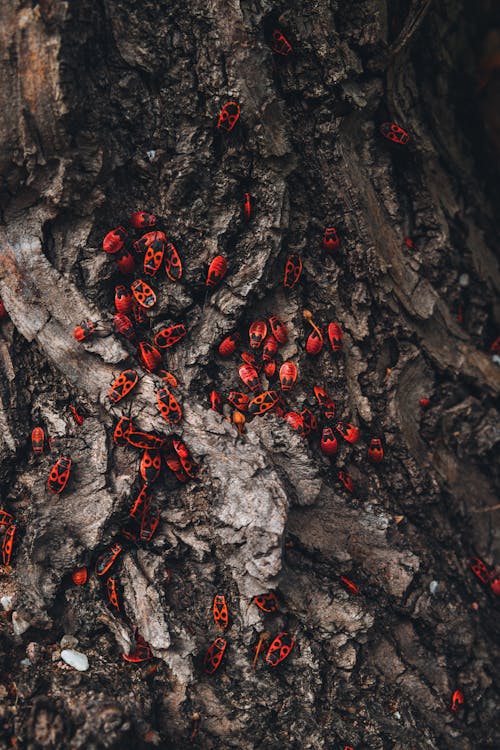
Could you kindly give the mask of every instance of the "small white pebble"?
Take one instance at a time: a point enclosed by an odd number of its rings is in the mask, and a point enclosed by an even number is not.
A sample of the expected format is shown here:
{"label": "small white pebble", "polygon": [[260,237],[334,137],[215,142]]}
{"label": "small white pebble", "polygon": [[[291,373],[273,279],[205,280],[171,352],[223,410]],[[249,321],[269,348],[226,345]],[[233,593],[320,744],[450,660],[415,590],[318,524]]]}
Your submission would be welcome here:
{"label": "small white pebble", "polygon": [[14,633],[17,635],[21,635],[29,629],[30,623],[25,620],[15,610],[12,614],[12,621]]}
{"label": "small white pebble", "polygon": [[401,719],[401,715],[399,711],[395,711],[393,715],[395,719],[399,720]]}
{"label": "small white pebble", "polygon": [[500,356],[496,354],[495,353],[492,357],[492,360],[495,364],[500,365]]}
{"label": "small white pebble", "polygon": [[11,609],[14,601],[14,595],[5,595],[0,598],[0,605],[2,606],[3,610],[7,611]]}
{"label": "small white pebble", "polygon": [[436,592],[439,586],[439,582],[435,580],[432,580],[429,585],[429,589],[431,594],[434,595]]}
{"label": "small white pebble", "polygon": [[467,287],[470,283],[470,279],[468,274],[464,273],[459,278],[459,285],[463,287]]}
{"label": "small white pebble", "polygon": [[80,652],[76,651],[72,649],[66,649],[61,651],[61,658],[65,663],[79,671],[87,671],[89,668],[89,663],[88,659],[86,655]]}
{"label": "small white pebble", "polygon": [[32,662],[27,658],[23,659],[20,663],[23,667],[24,666],[28,667],[32,665]]}
{"label": "small white pebble", "polygon": [[154,159],[156,154],[156,150],[151,150],[147,151],[147,157],[151,163]]}

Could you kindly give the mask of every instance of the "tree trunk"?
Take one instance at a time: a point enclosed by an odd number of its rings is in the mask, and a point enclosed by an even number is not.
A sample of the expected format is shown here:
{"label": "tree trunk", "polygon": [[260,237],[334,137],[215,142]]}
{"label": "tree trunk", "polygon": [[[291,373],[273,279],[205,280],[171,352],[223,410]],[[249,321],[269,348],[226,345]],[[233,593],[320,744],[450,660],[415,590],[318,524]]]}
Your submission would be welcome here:
{"label": "tree trunk", "polygon": [[[489,348],[499,333],[498,211],[500,16],[493,0],[372,0],[298,3],[101,0],[0,1],[2,18],[0,294],[9,317],[0,324],[0,446],[1,507],[16,519],[14,553],[2,576],[2,747],[39,748],[316,748],[472,750],[499,747],[494,660],[499,617],[494,592],[470,573],[469,558],[478,556],[492,567],[498,555],[498,370]],[[158,214],[183,259],[184,277],[175,284],[161,272],[151,282],[158,296],[143,341],[170,323],[185,323],[189,336],[166,353],[163,364],[180,381],[175,393],[184,411],[180,426],[168,426],[155,407],[160,377],[147,373],[127,399],[134,425],[167,436],[180,436],[200,466],[199,478],[182,485],[166,467],[152,493],[161,510],[160,526],[149,543],[133,542],[121,532],[139,488],[139,451],[114,445],[113,429],[128,406],[113,407],[107,396],[111,381],[124,368],[138,368],[135,346],[112,332],[114,286],[130,282],[101,247],[103,236],[139,209]],[[312,388],[323,386],[336,400],[336,420],[357,424],[362,438],[354,445],[341,439],[336,457],[321,455],[318,432],[304,439],[275,411],[250,419],[240,437],[227,404],[222,415],[210,409],[210,391],[247,390],[238,378],[239,351],[248,349],[248,325],[272,314],[285,321],[289,335],[276,360],[296,362],[300,378],[285,398],[287,411],[311,407],[324,427]],[[344,330],[343,352],[307,355],[305,308],[322,329],[335,320]],[[251,667],[261,632],[290,632],[296,643],[289,657],[273,669],[260,659]],[[94,561],[117,541],[124,547],[112,570],[119,586],[120,613],[110,606]],[[58,659],[63,634],[75,636],[91,667],[81,674]],[[58,456],[71,454],[71,477],[62,495],[47,493],[47,477]],[[210,676],[203,672],[203,654],[218,635],[229,641],[220,669]],[[206,293],[206,264],[220,253],[230,266],[221,286]],[[231,133],[216,128],[220,108],[230,99],[241,105],[241,118]],[[154,659],[135,666],[121,657],[134,649],[134,626],[150,645]],[[225,593],[231,619],[225,635],[215,626],[211,609],[215,594]],[[283,269],[290,253],[302,257],[303,274],[293,290],[283,286]],[[378,130],[385,121],[397,122],[412,136],[407,146],[391,143]],[[29,436],[37,424],[54,439],[50,451],[34,457]],[[279,611],[265,616],[251,600],[271,589],[278,595]],[[218,356],[219,341],[238,329],[242,345],[231,358]],[[78,343],[72,331],[83,320],[100,321],[98,335]],[[279,28],[294,48],[287,56],[272,52],[273,31]],[[336,226],[341,246],[328,254],[321,246],[325,227]],[[386,457],[374,466],[366,457],[371,438],[381,438]],[[76,587],[70,574],[84,564],[92,572],[86,585]],[[241,211],[244,192],[251,194],[253,217],[247,222]],[[79,427],[67,408],[73,400],[87,415]],[[337,478],[340,470],[352,475],[355,490],[349,494]],[[453,691],[461,690],[465,702],[451,711]],[[355,583],[360,593],[345,588],[341,576]]]}

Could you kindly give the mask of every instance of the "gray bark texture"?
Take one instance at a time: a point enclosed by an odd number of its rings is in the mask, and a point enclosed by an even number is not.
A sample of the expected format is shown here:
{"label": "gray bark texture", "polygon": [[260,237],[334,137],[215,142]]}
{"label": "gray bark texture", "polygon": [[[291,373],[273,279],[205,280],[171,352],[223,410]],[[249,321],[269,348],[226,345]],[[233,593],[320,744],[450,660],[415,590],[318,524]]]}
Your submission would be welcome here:
{"label": "gray bark texture", "polygon": [[[498,747],[498,597],[469,571],[472,556],[493,567],[500,557],[498,525],[499,369],[489,350],[500,331],[498,248],[500,133],[500,16],[494,0],[302,0],[272,3],[265,0],[77,0],[0,0],[2,68],[0,95],[0,295],[9,316],[0,322],[0,507],[13,515],[17,527],[12,559],[0,577],[1,748],[234,748],[358,750],[474,750]],[[106,395],[113,378],[126,367],[138,367],[135,347],[112,331],[114,286],[128,281],[101,247],[103,236],[139,209],[158,214],[183,259],[184,277],[175,284],[162,272],[151,282],[158,296],[143,338],[172,323],[184,323],[189,334],[163,358],[180,383],[175,392],[185,414],[178,427],[168,427],[155,406],[160,377],[147,373],[121,407],[112,407]],[[342,441],[335,459],[321,455],[318,435],[304,439],[274,412],[248,420],[242,436],[228,417],[210,409],[210,391],[247,390],[238,378],[239,352],[248,348],[248,324],[274,314],[287,323],[288,339],[277,358],[296,362],[300,377],[287,399],[288,410],[315,409],[314,385],[325,387],[336,401],[337,417],[361,428],[357,445]],[[165,467],[153,491],[162,519],[150,543],[126,541],[120,533],[139,488],[139,451],[114,446],[113,428],[127,409],[140,429],[181,437],[200,466],[200,478],[181,485]],[[344,331],[344,352],[307,356],[305,308],[322,327],[336,320]],[[220,632],[212,619],[212,601],[224,592],[230,612],[226,654],[216,674],[204,674],[203,655]],[[102,582],[93,572],[96,559],[119,538],[124,550],[114,566],[122,604],[119,614],[109,605]],[[276,669],[252,660],[262,632],[293,634],[295,649]],[[48,471],[65,450],[74,460],[70,481],[61,496],[46,492]],[[78,672],[60,660],[61,636],[74,636],[89,660],[89,671]],[[205,295],[205,265],[219,253],[228,259],[228,275],[220,287]],[[218,112],[229,99],[241,104],[241,118],[231,134],[217,129]],[[290,252],[302,256],[304,273],[293,291],[283,287],[283,268]],[[151,647],[153,659],[137,666],[121,658],[133,648],[134,626]],[[407,147],[383,139],[379,126],[393,120],[412,134]],[[39,424],[54,439],[51,451],[34,457],[30,431]],[[265,616],[251,599],[271,589],[279,596],[279,611]],[[227,360],[217,355],[219,341],[238,329],[242,346]],[[99,335],[78,343],[72,331],[83,320],[101,321]],[[269,41],[278,27],[294,46],[287,57],[273,53]],[[337,226],[341,243],[331,255],[322,251],[323,228]],[[386,458],[375,466],[366,457],[373,437],[382,438]],[[76,587],[70,574],[82,564],[89,568],[89,582]],[[88,415],[80,428],[67,410],[74,400]],[[241,209],[244,192],[252,195],[253,217],[245,222]],[[336,476],[341,469],[353,476],[354,492],[346,492]],[[463,691],[464,704],[451,711],[453,691]],[[345,590],[341,575],[356,583],[359,595]]]}

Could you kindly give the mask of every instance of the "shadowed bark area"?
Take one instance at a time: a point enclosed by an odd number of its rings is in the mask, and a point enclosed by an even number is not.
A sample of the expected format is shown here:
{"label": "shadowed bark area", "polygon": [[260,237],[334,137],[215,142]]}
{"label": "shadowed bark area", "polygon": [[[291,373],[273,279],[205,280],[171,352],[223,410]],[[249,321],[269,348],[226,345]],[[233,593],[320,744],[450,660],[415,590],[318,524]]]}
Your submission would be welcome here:
{"label": "shadowed bark area", "polygon": [[[0,623],[2,744],[24,748],[315,748],[369,750],[497,748],[498,597],[469,571],[470,557],[498,564],[498,399],[500,371],[489,349],[499,334],[498,212],[500,17],[493,1],[372,0],[300,3],[101,0],[27,2],[0,0],[3,79],[0,114],[0,295],[9,316],[0,323],[0,507],[14,516],[17,528],[11,566],[3,566],[0,587],[4,616]],[[183,420],[177,427],[166,425],[155,404],[161,378],[147,372],[122,407],[112,407],[106,394],[117,373],[137,367],[136,347],[113,332],[114,286],[131,282],[102,249],[102,237],[138,209],[156,213],[182,257],[184,274],[177,284],[160,274],[150,282],[159,297],[139,338],[150,341],[160,327],[183,322],[189,335],[164,355],[164,366],[177,377]],[[334,459],[321,455],[318,432],[304,440],[275,412],[248,420],[240,436],[226,404],[222,415],[210,409],[210,391],[246,390],[237,374],[251,323],[272,315],[285,322],[289,335],[276,360],[296,362],[300,376],[287,398],[287,411],[310,407],[324,426],[313,388],[323,386],[335,398],[336,419],[358,425],[362,439],[353,446],[341,439]],[[162,518],[150,543],[134,543],[121,533],[139,489],[139,452],[114,445],[113,427],[128,410],[139,428],[182,438],[201,468],[198,480],[182,484],[165,467],[153,490]],[[225,593],[230,612],[226,655],[214,676],[203,674],[203,654],[218,635],[211,609],[215,594]],[[296,641],[292,654],[275,669],[251,665],[262,632],[290,632]],[[306,308],[323,331],[335,320],[344,330],[343,353],[306,354]],[[93,574],[95,560],[118,539],[124,548],[115,566],[122,611],[110,607],[102,580]],[[69,452],[73,462],[70,482],[60,497],[46,492],[47,475],[58,456]],[[61,636],[74,635],[91,668],[79,673],[60,661]],[[214,292],[205,291],[206,266],[217,254],[228,258],[228,276]],[[121,659],[133,648],[135,626],[152,648],[154,659],[138,666]],[[232,99],[241,105],[241,119],[230,134],[216,128],[220,107]],[[293,290],[283,287],[283,269],[291,252],[302,257],[303,274]],[[37,424],[54,439],[51,452],[35,458],[29,436]],[[412,135],[403,147],[382,138],[380,124],[394,120]],[[252,602],[252,596],[276,590],[280,609],[266,616]],[[228,360],[216,353],[220,340],[237,329],[242,344]],[[72,330],[83,320],[99,321],[99,336],[76,342]],[[371,438],[382,438],[386,458],[375,466],[366,457]],[[294,47],[286,58],[270,49],[276,27]],[[341,246],[330,254],[322,249],[324,228],[336,226]],[[78,427],[67,407],[75,400],[87,415]],[[86,564],[90,581],[74,586],[71,573]],[[245,191],[252,195],[253,217],[246,222],[241,208]],[[355,490],[349,494],[338,480],[339,470],[351,474]],[[451,712],[453,691],[462,690],[465,704]],[[358,595],[345,589],[341,576],[357,584]]]}

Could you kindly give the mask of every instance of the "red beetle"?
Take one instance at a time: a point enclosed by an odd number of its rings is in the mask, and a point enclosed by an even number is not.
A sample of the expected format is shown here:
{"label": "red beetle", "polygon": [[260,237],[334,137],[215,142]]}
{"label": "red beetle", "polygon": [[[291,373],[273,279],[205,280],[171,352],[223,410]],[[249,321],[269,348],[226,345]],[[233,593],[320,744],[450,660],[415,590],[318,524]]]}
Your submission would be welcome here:
{"label": "red beetle", "polygon": [[144,308],[140,305],[134,300],[133,308],[132,309],[134,321],[136,326],[142,326],[148,324],[149,320]]}
{"label": "red beetle", "polygon": [[107,233],[103,241],[103,249],[106,253],[111,254],[117,253],[123,248],[127,233],[124,227],[120,226]]}
{"label": "red beetle", "polygon": [[69,479],[72,461],[69,456],[60,456],[57,460],[50,472],[47,483],[49,491],[56,494],[60,494],[66,486]]}
{"label": "red beetle", "polygon": [[125,429],[124,436],[127,443],[132,446],[140,449],[154,451],[162,449],[166,443],[166,439],[162,437],[130,427]]}
{"label": "red beetle", "polygon": [[213,615],[215,624],[222,630],[227,629],[229,622],[229,614],[225,596],[222,594],[218,594],[214,597],[213,606]]}
{"label": "red beetle", "polygon": [[221,130],[225,130],[227,132],[231,132],[235,126],[240,116],[241,108],[235,101],[228,101],[222,108],[218,119],[217,128]]}
{"label": "red beetle", "polygon": [[414,245],[413,240],[409,237],[405,237],[403,241],[404,241],[405,246],[411,249],[413,249]]}
{"label": "red beetle", "polygon": [[128,441],[127,440],[127,436],[129,432],[133,430],[133,426],[132,421],[128,416],[122,416],[119,420],[115,427],[113,435],[113,440],[116,445],[126,445]]}
{"label": "red beetle", "polygon": [[275,612],[278,608],[278,600],[274,592],[271,591],[265,594],[256,596],[253,599],[253,603],[261,610],[266,613],[271,613]]}
{"label": "red beetle", "polygon": [[76,569],[72,574],[72,580],[75,585],[83,585],[87,582],[88,576],[88,572],[87,567],[84,566]]}
{"label": "red beetle", "polygon": [[287,329],[284,323],[280,319],[275,316],[272,316],[268,318],[272,333],[279,345],[286,343],[288,336]]}
{"label": "red beetle", "polygon": [[141,663],[147,661],[152,658],[152,654],[150,646],[138,632],[136,627],[135,632],[135,636],[136,644],[134,649],[128,654],[122,653],[122,658],[130,663]]}
{"label": "red beetle", "polygon": [[186,327],[182,324],[177,324],[161,329],[154,337],[154,343],[160,348],[169,348],[181,340],[187,334]]}
{"label": "red beetle", "polygon": [[89,338],[96,330],[97,323],[90,321],[83,321],[80,325],[75,328],[73,333],[74,337],[77,341],[83,341]]}
{"label": "red beetle", "polygon": [[147,342],[139,342],[138,360],[148,372],[153,372],[158,368],[161,363],[162,357],[160,351]]}
{"label": "red beetle", "polygon": [[0,320],[4,318],[8,315],[5,308],[4,304],[1,298],[0,299]]}
{"label": "red beetle", "polygon": [[199,471],[199,467],[193,459],[184,442],[180,440],[173,440],[173,447],[181,462],[182,467],[185,473],[191,478],[197,478]]}
{"label": "red beetle", "polygon": [[313,413],[309,408],[304,408],[300,413],[303,422],[304,428],[304,435],[307,436],[311,432],[317,430],[317,422],[316,418]]}
{"label": "red beetle", "polygon": [[118,588],[117,579],[114,577],[110,577],[107,579],[106,586],[109,603],[118,610],[120,609],[118,595]]}
{"label": "red beetle", "polygon": [[304,437],[304,426],[303,417],[299,413],[291,411],[285,414],[284,417],[285,421],[297,432]]}
{"label": "red beetle", "polygon": [[242,412],[246,411],[249,403],[249,399],[248,395],[242,392],[235,391],[231,391],[227,398],[228,402],[236,409]]}
{"label": "red beetle", "polygon": [[249,332],[249,339],[250,347],[254,349],[259,348],[266,337],[267,333],[267,325],[265,321],[255,321],[250,325]]}
{"label": "red beetle", "polygon": [[459,690],[455,690],[453,693],[452,697],[451,710],[455,712],[457,711],[457,707],[464,704],[464,697],[463,693]]}
{"label": "red beetle", "polygon": [[337,231],[334,227],[325,228],[323,240],[323,247],[327,252],[331,252],[339,247],[340,243],[338,236]]}
{"label": "red beetle", "polygon": [[274,377],[276,373],[276,362],[273,360],[267,360],[264,364],[264,372],[267,378],[270,379]]}
{"label": "red beetle", "polygon": [[419,404],[424,408],[428,407],[430,404],[430,399],[426,398],[422,398],[419,400]]}
{"label": "red beetle", "polygon": [[149,492],[150,488],[147,484],[143,484],[143,485],[132,505],[129,512],[129,516],[135,520],[139,520],[148,509],[151,504],[153,494]]}
{"label": "red beetle", "polygon": [[[165,233],[161,231],[156,230],[144,234],[140,239],[133,243],[135,249],[137,253],[141,254],[146,252],[148,248],[155,243],[160,243],[164,245],[166,242],[166,237]],[[161,245],[157,245],[158,249]]]}
{"label": "red beetle", "polygon": [[164,387],[157,392],[157,406],[160,413],[167,423],[172,424],[177,424],[182,418],[182,410],[178,402],[168,388]]}
{"label": "red beetle", "polygon": [[272,334],[268,334],[264,340],[263,344],[262,357],[264,362],[268,362],[272,360],[278,350],[278,342]]}
{"label": "red beetle", "polygon": [[176,282],[181,279],[183,271],[182,263],[178,252],[172,243],[167,243],[165,250],[165,269],[167,277],[172,281]]}
{"label": "red beetle", "polygon": [[216,390],[212,390],[210,394],[211,409],[219,413],[222,413],[222,400],[220,394]]}
{"label": "red beetle", "polygon": [[223,256],[219,255],[212,260],[209,266],[206,279],[206,286],[211,287],[217,286],[224,278],[227,272],[227,261]]}
{"label": "red beetle", "polygon": [[158,479],[161,468],[161,459],[159,453],[155,452],[151,452],[148,450],[144,450],[140,463],[140,473],[143,480],[146,485],[151,485]]}
{"label": "red beetle", "polygon": [[160,369],[157,374],[166,384],[173,388],[178,387],[179,383],[177,379],[173,374],[166,370]]}
{"label": "red beetle", "polygon": [[133,324],[129,317],[123,313],[118,313],[113,316],[113,326],[116,332],[117,333],[123,336],[128,340],[134,340],[136,335]]}
{"label": "red beetle", "polygon": [[473,573],[477,576],[482,583],[487,584],[490,582],[490,572],[488,568],[483,561],[478,558],[472,558],[470,564],[470,568]]}
{"label": "red beetle", "polygon": [[118,313],[122,313],[127,314],[131,311],[133,304],[133,297],[129,289],[128,289],[123,285],[119,285],[115,287],[115,306]]}
{"label": "red beetle", "polygon": [[231,356],[234,352],[237,344],[240,338],[240,334],[237,332],[235,332],[226,337],[220,344],[218,348],[219,355],[223,357],[227,357]]}
{"label": "red beetle", "polygon": [[390,140],[395,143],[402,145],[406,145],[410,139],[410,135],[402,128],[396,124],[391,122],[384,122],[380,127],[380,132],[386,139]]}
{"label": "red beetle", "polygon": [[354,483],[352,478],[350,474],[341,470],[338,475],[338,478],[341,483],[348,492],[352,493],[354,488]]}
{"label": "red beetle", "polygon": [[9,566],[11,560],[16,529],[17,528],[15,524],[10,524],[7,528],[3,537],[2,544],[2,560],[5,567]]}
{"label": "red beetle", "polygon": [[139,379],[138,373],[132,369],[129,369],[122,371],[112,384],[108,393],[108,397],[113,403],[117,403],[130,393],[137,383]]}
{"label": "red beetle", "polygon": [[144,273],[150,276],[155,276],[162,264],[164,258],[165,248],[165,242],[161,239],[154,239],[147,247],[145,252],[143,265]]}
{"label": "red beetle", "polygon": [[292,636],[286,632],[281,632],[273,640],[267,652],[265,660],[271,667],[275,667],[285,659],[288,657],[292,650],[295,642]]}
{"label": "red beetle", "polygon": [[279,397],[277,392],[273,390],[268,390],[253,398],[248,405],[248,411],[250,415],[255,416],[264,414],[274,408],[278,401]]}
{"label": "red beetle", "polygon": [[346,588],[349,591],[354,594],[359,594],[359,588],[354,583],[344,576],[340,576],[340,580]]}
{"label": "red beetle", "polygon": [[160,509],[156,507],[152,509],[148,506],[144,511],[141,518],[139,539],[144,542],[150,542],[159,524],[160,518]]}
{"label": "red beetle", "polygon": [[248,364],[244,364],[239,367],[239,373],[240,377],[247,387],[249,387],[251,391],[255,391],[259,389],[261,384],[259,378],[258,374],[256,370],[252,365]]}
{"label": "red beetle", "polygon": [[210,646],[207,651],[204,658],[204,670],[206,674],[213,674],[219,668],[227,646],[227,642],[224,638],[218,637],[214,641]]}
{"label": "red beetle", "polygon": [[251,219],[252,212],[251,197],[250,195],[247,191],[244,195],[243,210],[245,218],[247,221]]}
{"label": "red beetle", "polygon": [[43,453],[45,436],[43,428],[39,427],[35,427],[32,432],[31,436],[32,444],[32,448],[35,455],[39,455]]}
{"label": "red beetle", "polygon": [[290,254],[285,265],[284,279],[283,283],[286,288],[293,288],[299,280],[302,272],[303,265],[300,256],[296,254]]}
{"label": "red beetle", "polygon": [[325,419],[330,420],[335,417],[335,403],[326,391],[322,388],[318,386],[314,386],[314,393],[317,400],[318,404],[323,410],[323,412]]}
{"label": "red beetle", "polygon": [[314,329],[309,335],[306,342],[306,352],[311,355],[316,355],[320,353],[323,347],[324,341],[322,333],[320,329]]}
{"label": "red beetle", "polygon": [[134,228],[139,229],[156,226],[156,216],[152,214],[145,212],[134,212],[130,218],[130,222]]}
{"label": "red beetle", "polygon": [[116,258],[117,265],[121,273],[125,275],[132,275],[135,271],[135,262],[134,257],[128,249],[124,248],[122,250]]}
{"label": "red beetle", "polygon": [[150,286],[140,279],[136,279],[131,286],[132,293],[137,303],[142,307],[148,309],[154,306],[156,302],[156,295]]}
{"label": "red beetle", "polygon": [[256,356],[251,352],[241,352],[241,358],[243,362],[254,367],[258,371],[260,371],[261,367],[257,360]]}
{"label": "red beetle", "polygon": [[336,352],[342,350],[343,333],[341,327],[336,323],[333,322],[328,325],[328,335],[332,351]]}
{"label": "red beetle", "polygon": [[383,460],[384,456],[384,452],[381,440],[378,438],[372,438],[369,445],[368,450],[368,457],[371,463],[375,464],[379,463]]}
{"label": "red beetle", "polygon": [[74,402],[69,404],[69,408],[75,422],[80,426],[83,424],[85,418],[85,414],[81,411],[79,406]]}
{"label": "red beetle", "polygon": [[281,365],[279,373],[280,383],[282,391],[286,391],[291,390],[293,386],[296,381],[298,374],[298,368],[294,363],[290,362],[286,362]]}
{"label": "red beetle", "polygon": [[9,513],[6,511],[2,509],[0,509],[0,525],[7,526],[11,525],[13,522],[13,516]]}
{"label": "red beetle", "polygon": [[500,595],[500,574],[492,574],[489,585],[491,590],[496,596]]}
{"label": "red beetle", "polygon": [[493,341],[493,342],[490,347],[490,353],[496,354],[500,354],[500,336]]}
{"label": "red beetle", "polygon": [[360,434],[358,428],[350,423],[339,422],[336,426],[336,430],[340,433],[344,440],[354,445],[358,440]]}
{"label": "red beetle", "polygon": [[332,427],[324,427],[321,434],[320,447],[322,453],[327,456],[331,456],[336,454],[338,449],[338,443],[333,431]]}
{"label": "red beetle", "polygon": [[274,29],[272,33],[272,51],[283,56],[287,56],[292,50],[292,46],[285,37],[279,29]]}

